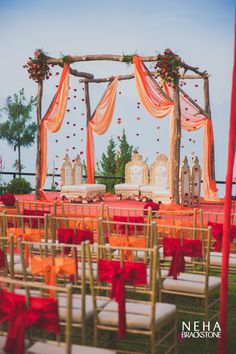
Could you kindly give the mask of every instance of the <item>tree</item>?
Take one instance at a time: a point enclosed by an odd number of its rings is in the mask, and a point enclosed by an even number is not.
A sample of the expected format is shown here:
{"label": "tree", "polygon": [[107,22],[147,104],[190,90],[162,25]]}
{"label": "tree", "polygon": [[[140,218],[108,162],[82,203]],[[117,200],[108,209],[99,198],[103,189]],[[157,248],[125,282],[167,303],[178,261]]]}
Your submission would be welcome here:
{"label": "tree", "polygon": [[[108,142],[107,148],[106,152],[102,154],[102,157],[100,162],[98,162],[97,167],[97,174],[103,176],[115,176],[116,174],[116,169],[117,165],[116,160],[116,144],[113,138],[114,137],[111,137]],[[116,180],[112,180],[108,179],[105,183],[107,187],[107,190],[112,192],[114,187],[115,181]],[[101,179],[100,183],[104,183],[104,180]]]}
{"label": "tree", "polygon": [[23,166],[21,162],[21,147],[29,147],[35,142],[36,123],[30,123],[31,117],[31,113],[33,108],[36,104],[36,99],[32,95],[29,101],[26,100],[24,93],[24,89],[21,89],[18,94],[13,95],[8,97],[5,105],[1,111],[4,111],[7,115],[7,121],[0,124],[0,139],[7,141],[8,145],[14,148],[14,152],[16,149],[18,153],[18,160],[19,176],[21,173]]}
{"label": "tree", "polygon": [[134,150],[133,145],[131,145],[128,143],[126,134],[124,128],[122,134],[122,135],[119,141],[118,151],[117,156],[116,163],[117,161],[116,175],[124,177],[125,175],[125,165],[130,161]]}
{"label": "tree", "polygon": [[[128,143],[126,134],[124,129],[122,135],[119,141],[118,150],[117,145],[112,136],[108,142],[108,143],[106,152],[102,154],[101,161],[97,163],[97,174],[101,176],[119,176],[124,177],[125,171],[125,167],[126,163],[130,161],[133,151],[133,146]],[[107,179],[105,183],[108,191],[113,192],[114,185],[118,183],[116,179]],[[104,179],[100,179],[98,183],[104,183]]]}

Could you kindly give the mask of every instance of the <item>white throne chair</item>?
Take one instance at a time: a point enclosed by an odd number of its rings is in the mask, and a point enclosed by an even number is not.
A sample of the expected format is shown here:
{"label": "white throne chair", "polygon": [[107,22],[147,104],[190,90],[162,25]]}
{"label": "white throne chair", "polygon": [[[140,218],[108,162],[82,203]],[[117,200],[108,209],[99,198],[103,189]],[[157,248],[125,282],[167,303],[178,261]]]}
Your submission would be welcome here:
{"label": "white throne chair", "polygon": [[68,199],[73,200],[79,198],[85,199],[87,198],[91,199],[97,196],[101,197],[105,194],[106,190],[106,186],[102,184],[83,184],[83,167],[79,156],[78,154],[73,165],[70,161],[68,154],[66,154],[63,161],[61,168],[61,195],[60,193],[61,198],[65,197]]}
{"label": "white throne chair", "polygon": [[170,196],[169,181],[169,162],[167,156],[163,154],[158,154],[155,161],[150,165],[150,185],[145,185],[140,188],[141,196],[143,197],[147,197],[156,201],[160,201],[167,204],[171,202]]}
{"label": "white throne chair", "polygon": [[115,185],[115,194],[123,197],[138,197],[140,192],[140,187],[148,182],[148,167],[146,163],[147,162],[142,161],[142,156],[138,154],[139,153],[135,151],[131,159],[131,161],[126,164],[125,169],[125,183]]}
{"label": "white throne chair", "polygon": [[201,166],[200,166],[198,157],[196,156],[193,162],[193,164],[191,170],[191,193],[193,204],[199,204],[200,200],[201,190],[201,183],[202,171]]}

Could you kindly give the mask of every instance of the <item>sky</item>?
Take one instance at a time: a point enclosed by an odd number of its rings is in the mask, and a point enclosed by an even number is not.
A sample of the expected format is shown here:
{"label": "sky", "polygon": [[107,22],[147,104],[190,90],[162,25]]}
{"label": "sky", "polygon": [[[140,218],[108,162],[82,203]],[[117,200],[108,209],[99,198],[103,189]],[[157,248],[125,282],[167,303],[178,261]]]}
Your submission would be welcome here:
{"label": "sky", "polygon": [[[117,1],[105,0],[65,0],[0,0],[0,39],[1,55],[0,78],[0,106],[3,107],[6,98],[24,88],[27,97],[37,95],[37,85],[27,77],[27,72],[22,67],[36,48],[41,48],[50,55],[56,57],[67,54],[75,55],[108,53],[113,54],[130,54],[151,55],[163,52],[167,47],[179,54],[186,63],[207,71],[210,75],[210,95],[215,138],[216,158],[216,176],[218,180],[225,180],[232,67],[233,51],[234,13],[235,1],[230,0],[198,1],[188,0],[144,1],[121,0]],[[117,141],[124,127],[130,143],[139,148],[139,152],[149,164],[154,160],[158,151],[169,155],[169,118],[158,120],[150,116],[143,108],[137,109],[138,97],[133,79],[119,84],[115,111],[113,121],[109,130],[104,136],[95,138],[96,159],[99,160],[111,135]],[[83,99],[83,87],[74,76],[70,81],[71,89],[69,106],[70,110],[66,116],[60,133],[49,135],[48,171],[51,172],[53,165],[58,168],[67,149],[72,160],[78,152],[83,158],[85,151],[85,107]],[[124,63],[108,62],[88,62],[73,65],[77,70],[91,72],[96,77],[133,73],[132,65],[128,66]],[[193,153],[202,159],[203,150],[202,141],[202,131],[190,134],[182,133],[182,142],[181,159],[187,154],[190,164]],[[53,97],[60,75],[54,76],[44,84],[43,110],[44,114]],[[17,156],[4,142],[0,140],[0,152],[3,156],[6,171],[12,170],[12,165]],[[35,168],[35,146],[22,151],[25,172],[33,172]],[[106,84],[90,84],[91,110],[93,111],[106,87]],[[188,82],[185,89],[199,104],[203,104],[203,92],[201,83],[196,89],[195,82]],[[121,124],[117,124],[117,117],[121,117]],[[2,114],[0,123],[7,118]],[[195,145],[189,139],[196,140]],[[36,119],[34,111],[31,116]],[[52,182],[48,179],[47,186]]]}

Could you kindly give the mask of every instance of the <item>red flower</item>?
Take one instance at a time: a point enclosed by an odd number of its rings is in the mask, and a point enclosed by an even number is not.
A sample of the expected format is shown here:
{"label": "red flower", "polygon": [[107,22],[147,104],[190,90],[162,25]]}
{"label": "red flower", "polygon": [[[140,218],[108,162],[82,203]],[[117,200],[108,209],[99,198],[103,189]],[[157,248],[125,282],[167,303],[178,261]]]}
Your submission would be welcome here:
{"label": "red flower", "polygon": [[144,209],[143,207],[144,211],[144,215],[147,215],[148,213],[148,208],[151,208],[153,212],[154,211],[158,211],[160,208],[158,204],[154,202],[148,202],[144,204]]}
{"label": "red flower", "polygon": [[0,199],[5,206],[15,206],[16,200],[14,195],[9,193],[7,194],[5,194],[0,197]]}

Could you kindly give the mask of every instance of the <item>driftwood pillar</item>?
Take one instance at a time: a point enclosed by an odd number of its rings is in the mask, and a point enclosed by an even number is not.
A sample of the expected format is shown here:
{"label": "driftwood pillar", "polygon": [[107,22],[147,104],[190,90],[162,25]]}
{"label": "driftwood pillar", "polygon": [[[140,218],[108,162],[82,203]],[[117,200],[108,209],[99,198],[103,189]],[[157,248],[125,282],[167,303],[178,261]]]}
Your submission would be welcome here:
{"label": "driftwood pillar", "polygon": [[88,138],[89,140],[88,129],[88,124],[91,119],[91,114],[90,99],[89,90],[89,86],[88,82],[86,82],[84,83],[85,95],[86,113],[86,128],[87,132],[86,141],[86,167],[87,183],[90,183],[91,183],[91,181],[89,182],[88,179],[87,169],[88,163],[88,146],[87,144],[89,143]]}
{"label": "driftwood pillar", "polygon": [[87,124],[87,126],[91,118],[91,114],[90,101],[89,90],[89,86],[88,82],[85,82],[84,86],[85,92],[85,98],[86,110]]}
{"label": "driftwood pillar", "polygon": [[41,165],[41,130],[42,110],[42,99],[43,89],[43,85],[42,81],[38,83],[37,105],[37,137],[36,139],[37,143],[36,162],[36,170],[35,189],[35,199],[38,200],[40,199],[39,190],[40,185]]}
{"label": "driftwood pillar", "polygon": [[178,204],[179,204],[180,200],[179,199],[179,180],[180,162],[180,158],[181,136],[181,111],[180,107],[179,88],[179,79],[177,76],[174,81],[174,85],[173,98],[174,105],[173,124],[174,133],[173,140],[175,140],[171,142],[173,145],[174,152],[172,168],[172,175],[173,181],[172,179],[173,193],[173,201]]}
{"label": "driftwood pillar", "polygon": [[[205,110],[209,118],[211,119],[211,112],[210,103],[209,86],[209,81],[208,77],[204,77],[204,98]],[[213,141],[212,149],[211,164],[211,175],[214,180],[215,180],[215,156],[214,139]]]}

